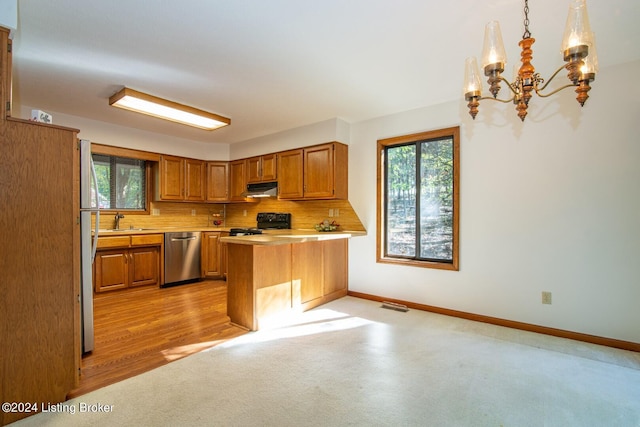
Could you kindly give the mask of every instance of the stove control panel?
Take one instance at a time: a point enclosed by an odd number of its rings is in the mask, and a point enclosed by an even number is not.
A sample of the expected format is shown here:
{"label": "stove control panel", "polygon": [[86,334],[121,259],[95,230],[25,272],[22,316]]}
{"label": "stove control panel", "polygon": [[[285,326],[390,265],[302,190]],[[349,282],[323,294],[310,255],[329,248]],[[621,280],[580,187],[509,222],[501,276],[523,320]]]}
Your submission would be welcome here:
{"label": "stove control panel", "polygon": [[276,229],[291,229],[291,213],[284,213],[262,212],[263,213],[258,213],[256,219],[258,228],[261,229],[275,228]]}

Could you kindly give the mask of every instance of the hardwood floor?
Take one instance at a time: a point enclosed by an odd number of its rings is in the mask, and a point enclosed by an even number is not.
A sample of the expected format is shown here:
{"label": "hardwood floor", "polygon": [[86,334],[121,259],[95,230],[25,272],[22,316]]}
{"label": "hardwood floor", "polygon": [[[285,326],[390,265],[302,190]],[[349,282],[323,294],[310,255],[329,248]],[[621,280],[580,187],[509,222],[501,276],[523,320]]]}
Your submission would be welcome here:
{"label": "hardwood floor", "polygon": [[91,391],[150,370],[246,333],[244,329],[230,324],[226,311],[227,282],[210,280],[161,289],[152,287],[98,294],[94,298],[94,317],[95,349],[83,357],[79,387],[71,392],[67,398],[76,397]]}

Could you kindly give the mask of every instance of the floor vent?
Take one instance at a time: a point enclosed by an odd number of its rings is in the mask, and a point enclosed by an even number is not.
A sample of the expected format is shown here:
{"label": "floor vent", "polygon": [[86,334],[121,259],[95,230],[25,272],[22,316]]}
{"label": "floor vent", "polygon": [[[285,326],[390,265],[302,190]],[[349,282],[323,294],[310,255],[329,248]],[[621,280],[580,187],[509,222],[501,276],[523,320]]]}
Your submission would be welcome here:
{"label": "floor vent", "polygon": [[404,312],[408,312],[409,310],[407,306],[402,304],[395,303],[386,301],[383,301],[381,307],[382,308],[390,309],[392,310]]}

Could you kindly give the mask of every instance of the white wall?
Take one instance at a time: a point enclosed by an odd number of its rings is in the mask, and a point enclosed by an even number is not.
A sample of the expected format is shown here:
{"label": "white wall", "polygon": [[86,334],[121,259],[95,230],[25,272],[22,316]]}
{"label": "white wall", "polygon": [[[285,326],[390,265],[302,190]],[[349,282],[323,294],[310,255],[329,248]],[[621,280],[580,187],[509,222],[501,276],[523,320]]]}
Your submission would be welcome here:
{"label": "white wall", "polygon": [[350,129],[349,124],[339,118],[335,118],[320,122],[249,140],[231,145],[231,159],[239,159],[264,154],[292,149],[329,142],[336,141],[348,144],[350,136]]}
{"label": "white wall", "polygon": [[[571,89],[547,99],[533,97],[526,123],[520,123],[511,104],[482,102],[475,123],[468,115],[465,103],[460,101],[384,117],[352,125],[349,172],[350,201],[368,231],[367,237],[352,238],[350,245],[350,289],[359,292],[633,342],[640,342],[640,146],[640,90],[637,85],[629,85],[640,72],[640,61],[600,71],[590,93],[591,97],[581,110]],[[454,272],[376,263],[376,140],[383,138],[445,127],[461,126],[461,180],[460,271]],[[553,305],[541,305],[541,291],[553,292]]]}

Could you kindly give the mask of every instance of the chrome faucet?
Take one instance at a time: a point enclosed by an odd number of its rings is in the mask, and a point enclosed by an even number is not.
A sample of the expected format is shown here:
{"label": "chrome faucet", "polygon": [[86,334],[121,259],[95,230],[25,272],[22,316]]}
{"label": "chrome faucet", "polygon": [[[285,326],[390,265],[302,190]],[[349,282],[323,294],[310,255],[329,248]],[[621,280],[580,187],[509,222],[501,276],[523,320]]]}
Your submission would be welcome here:
{"label": "chrome faucet", "polygon": [[119,229],[119,223],[120,219],[124,218],[125,217],[124,215],[117,212],[115,216],[115,225],[114,229],[117,230]]}

